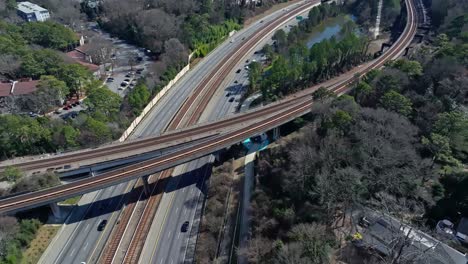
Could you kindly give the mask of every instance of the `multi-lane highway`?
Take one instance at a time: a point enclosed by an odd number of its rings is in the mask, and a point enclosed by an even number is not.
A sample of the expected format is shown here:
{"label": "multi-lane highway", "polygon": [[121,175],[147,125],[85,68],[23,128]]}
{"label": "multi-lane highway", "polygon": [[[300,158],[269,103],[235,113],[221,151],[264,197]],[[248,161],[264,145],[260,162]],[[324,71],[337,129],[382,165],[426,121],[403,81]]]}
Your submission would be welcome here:
{"label": "multi-lane highway", "polygon": [[[176,152],[167,156],[154,159],[101,175],[90,180],[85,180],[39,192],[6,199],[0,201],[0,212],[4,212],[14,210],[13,208],[24,208],[30,206],[34,206],[40,200],[44,201],[56,199],[66,194],[72,195],[84,190],[91,190],[100,188],[136,177],[141,176],[149,172],[168,168],[173,166],[205,155],[234,143],[263,130],[269,129],[286,121],[294,118],[306,112],[303,108],[303,100],[291,107],[290,113],[284,113],[285,109],[273,111],[268,106],[264,109],[269,109],[271,114],[280,112],[280,114],[266,118],[263,123],[247,127],[211,140],[209,144],[198,145],[187,149],[181,152]],[[414,35],[417,28],[415,21],[413,6],[409,0],[408,5],[408,23],[403,33],[398,40],[389,50],[376,60],[357,67],[350,71],[321,85],[326,87],[336,93],[340,94],[348,90],[347,85],[354,81],[356,75],[362,75],[371,69],[382,67],[385,62],[396,57],[403,52],[407,45],[409,45]],[[310,94],[318,87],[312,87],[296,94],[283,101],[278,105],[289,103],[300,98],[305,100],[310,98]],[[277,104],[272,107],[279,107]]]}
{"label": "multi-lane highway", "polygon": [[[84,211],[88,210],[84,220],[79,221],[76,225],[68,225],[73,231],[71,235],[64,237],[58,236],[54,244],[58,248],[65,248],[59,251],[60,256],[53,257],[44,261],[44,263],[65,262],[68,260],[79,260],[101,249],[95,247],[96,241],[106,240],[101,235],[107,232],[100,233],[95,239],[94,235],[84,235],[92,229],[97,233],[95,230],[101,216],[109,217],[107,210],[112,211],[113,202],[104,209],[94,206],[86,208],[85,206],[78,208]],[[383,55],[377,60],[358,67],[342,76],[326,83],[327,84],[321,84],[337,93],[342,93],[346,91],[346,84],[348,84],[356,73],[362,74],[371,69],[381,67],[386,60],[392,59],[399,55],[410,42],[415,32],[416,28],[414,10],[411,2],[407,0],[408,6],[408,24],[399,40]],[[266,119],[265,123],[254,126],[250,126],[232,133],[228,133],[208,146],[208,144],[187,149],[186,153],[193,155],[198,152],[204,150],[208,151],[213,149],[217,146],[224,146],[233,142],[239,141],[249,135],[270,128],[275,125],[279,124],[283,120],[288,120],[307,111],[312,101],[312,100],[295,105],[290,111],[282,111],[280,115]],[[169,223],[175,226],[166,225],[159,229],[164,231],[158,237],[165,240],[164,235],[171,237],[168,232],[174,232],[174,230],[180,222],[181,217],[171,205],[173,203],[176,205],[187,199],[192,198],[176,195],[172,195],[168,208],[170,214],[164,214],[164,219],[179,219],[177,220],[163,221],[163,223]],[[171,242],[174,246],[174,251],[171,249],[161,249],[159,245],[152,253],[162,250],[172,252],[168,255],[163,255],[161,258],[157,257],[158,261],[170,261],[171,257],[179,259],[181,255],[186,253],[176,252],[184,244],[173,236]],[[97,194],[98,200],[119,201],[121,190],[116,190],[119,188],[125,188],[126,184],[111,187]],[[167,123],[157,122],[158,119],[156,113],[151,120],[151,115],[146,119],[144,125],[150,130],[143,129],[143,131],[136,132],[135,136],[146,133],[151,133],[151,127],[162,129]],[[313,87],[296,95],[295,99],[302,96],[308,96],[317,87]],[[162,117],[169,121],[173,115]],[[6,200],[0,203],[4,208],[8,208],[5,205]],[[173,102],[169,100],[169,104],[165,107],[169,107]],[[81,218],[77,215],[75,223]],[[184,88],[189,90],[186,95],[190,94],[190,88]],[[181,188],[181,193],[184,193],[185,188]],[[92,251],[88,250],[87,247],[93,247]],[[165,100],[172,99],[168,95]],[[215,51],[209,56],[214,56]],[[229,47],[230,43],[224,43]],[[97,175],[96,179],[102,178]],[[170,192],[174,194],[180,192]],[[185,89],[180,88],[182,92]],[[193,167],[198,165],[189,165]],[[184,155],[180,153],[176,155]],[[108,231],[107,227],[104,231]],[[45,200],[48,197],[44,196]],[[160,203],[163,205],[164,201]]]}
{"label": "multi-lane highway", "polygon": [[[105,210],[101,209],[101,202],[96,202],[87,208],[87,203],[79,207],[81,212],[74,212],[64,229],[55,241],[42,259],[42,263],[71,263],[75,260],[86,260],[93,256],[99,255],[105,240],[109,235],[110,228],[106,228],[102,233],[97,232],[96,228],[101,219],[110,219],[108,225],[110,227],[118,221],[119,209],[122,204],[122,196],[123,190],[130,188],[125,183],[120,185],[108,188],[97,193],[93,193],[88,196],[97,196],[95,199],[91,198],[81,200],[98,201],[104,200]],[[183,78],[160,102],[150,114],[146,117],[144,121],[136,130],[132,137],[135,138],[162,132],[184,101],[189,95],[194,84],[201,81],[202,78],[215,67],[217,63],[223,59],[224,55],[236,49],[236,43],[226,42],[207,57]],[[246,38],[254,32],[264,25],[258,23],[236,34],[236,39]],[[223,94],[221,98],[218,110],[219,114],[228,112],[232,103],[228,102],[228,98]],[[271,20],[276,18],[279,14],[275,14],[265,19],[265,24]],[[81,219],[83,215],[82,211],[86,211],[84,219]]]}

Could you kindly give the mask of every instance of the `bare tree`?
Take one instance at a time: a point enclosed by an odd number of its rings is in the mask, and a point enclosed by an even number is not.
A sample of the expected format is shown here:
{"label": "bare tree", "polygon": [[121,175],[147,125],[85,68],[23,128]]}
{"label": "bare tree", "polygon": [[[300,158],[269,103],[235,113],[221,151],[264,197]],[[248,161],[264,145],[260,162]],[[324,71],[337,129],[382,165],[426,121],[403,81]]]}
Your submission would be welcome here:
{"label": "bare tree", "polygon": [[98,64],[98,65],[107,63],[111,62],[111,57],[115,50],[113,47],[112,42],[99,36],[95,36],[91,38],[90,38],[88,43],[85,47],[84,50],[91,58],[94,64]]}
{"label": "bare tree", "polygon": [[8,79],[14,79],[16,78],[16,74],[18,71],[21,65],[21,59],[18,57],[14,55],[8,54],[0,54],[0,77],[3,76],[7,78]]}
{"label": "bare tree", "polygon": [[18,230],[19,226],[16,218],[9,216],[3,216],[1,217],[0,218],[0,256],[5,256],[6,253],[5,250],[9,240],[10,240],[12,235]]}
{"label": "bare tree", "polygon": [[188,52],[185,46],[176,38],[171,38],[164,43],[164,54],[162,58],[166,65],[176,67],[180,65],[185,65],[188,61]]}

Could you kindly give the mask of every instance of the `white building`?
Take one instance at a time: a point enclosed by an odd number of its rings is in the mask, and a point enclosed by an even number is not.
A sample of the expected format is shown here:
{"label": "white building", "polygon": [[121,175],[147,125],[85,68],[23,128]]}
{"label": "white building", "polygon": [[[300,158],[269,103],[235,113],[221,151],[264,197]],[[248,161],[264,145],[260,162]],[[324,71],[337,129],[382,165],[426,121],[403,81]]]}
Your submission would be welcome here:
{"label": "white building", "polygon": [[43,8],[40,6],[30,2],[26,1],[22,2],[19,2],[17,6],[17,11],[18,15],[24,19],[26,21],[31,22],[38,21],[42,22],[48,20],[50,17],[49,11],[47,9]]}

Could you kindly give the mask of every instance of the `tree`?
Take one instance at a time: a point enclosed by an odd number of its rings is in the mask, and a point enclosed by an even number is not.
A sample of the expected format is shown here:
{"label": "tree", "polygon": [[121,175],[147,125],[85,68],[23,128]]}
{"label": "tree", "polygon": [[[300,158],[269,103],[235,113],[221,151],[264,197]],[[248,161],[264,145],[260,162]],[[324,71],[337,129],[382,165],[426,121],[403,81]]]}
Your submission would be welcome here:
{"label": "tree", "polygon": [[79,97],[85,84],[86,86],[87,81],[91,79],[91,74],[85,67],[78,64],[67,64],[62,66],[58,75],[60,80],[64,81],[67,85],[71,93],[76,93]]}
{"label": "tree", "polygon": [[275,32],[272,38],[272,39],[276,41],[276,46],[280,52],[284,52],[286,50],[287,44],[287,36],[284,30],[283,29],[279,29],[279,30]]}
{"label": "tree", "polygon": [[47,75],[43,75],[40,80],[38,84],[37,89],[31,96],[35,98],[32,101],[36,102],[37,106],[37,112],[41,113],[45,113],[55,106],[61,106],[64,100],[70,91],[69,89],[63,81],[59,80],[53,76]]}
{"label": "tree", "polygon": [[10,79],[15,79],[20,69],[21,65],[21,58],[15,55],[9,54],[0,54],[0,76],[3,76]]}
{"label": "tree", "polygon": [[164,42],[164,55],[162,56],[162,60],[164,61],[166,65],[174,67],[178,69],[182,67],[179,66],[185,66],[188,61],[188,52],[184,45],[176,38],[172,38]]}
{"label": "tree", "polygon": [[420,63],[416,61],[413,61],[404,59],[400,59],[395,61],[392,63],[392,66],[408,74],[408,76],[413,77],[421,76],[422,74],[422,67]]}
{"label": "tree", "polygon": [[249,65],[249,89],[247,93],[250,94],[254,93],[258,88],[257,83],[261,75],[261,64],[257,62],[251,62]]}
{"label": "tree", "polygon": [[151,95],[147,88],[145,84],[140,83],[129,93],[128,97],[128,101],[130,105],[134,108],[134,112],[136,115],[140,113],[141,110],[145,107],[149,100]]}
{"label": "tree", "polygon": [[121,97],[116,94],[105,87],[95,87],[90,89],[88,96],[84,102],[89,108],[91,112],[103,114],[105,116],[110,120],[112,120],[119,113],[121,102],[122,101]]}
{"label": "tree", "polygon": [[112,139],[112,134],[110,128],[103,122],[95,119],[91,117],[87,117],[86,120],[81,129],[80,137],[79,142],[80,140],[81,145],[88,146],[96,146],[100,144],[104,143]]}
{"label": "tree", "polygon": [[412,110],[412,104],[411,100],[395,91],[391,90],[383,95],[380,101],[381,104],[385,109],[396,112],[405,116],[409,116],[411,114]]}
{"label": "tree", "polygon": [[433,155],[433,160],[439,162],[439,163],[457,167],[461,167],[461,163],[457,159],[453,157],[452,152],[450,146],[450,142],[449,138],[439,134],[435,133],[431,133],[429,138],[423,137],[422,140],[423,145],[427,146]]}
{"label": "tree", "polygon": [[303,255],[308,258],[309,262],[308,263],[316,264],[329,263],[330,261],[331,251],[335,243],[335,239],[329,230],[325,226],[313,224],[300,224],[295,226],[294,226],[288,234],[288,237],[302,245],[304,254]]}
{"label": "tree", "polygon": [[90,56],[93,63],[99,65],[108,63],[111,61],[112,55],[114,52],[113,43],[107,39],[103,38],[100,36],[96,36],[88,40],[88,43],[85,47],[85,52]]}
{"label": "tree", "polygon": [[24,23],[21,28],[22,34],[26,39],[32,43],[42,46],[46,48],[57,49],[65,49],[70,46],[75,44],[78,40],[74,32],[70,29],[60,24],[50,21],[44,22],[36,22]]}

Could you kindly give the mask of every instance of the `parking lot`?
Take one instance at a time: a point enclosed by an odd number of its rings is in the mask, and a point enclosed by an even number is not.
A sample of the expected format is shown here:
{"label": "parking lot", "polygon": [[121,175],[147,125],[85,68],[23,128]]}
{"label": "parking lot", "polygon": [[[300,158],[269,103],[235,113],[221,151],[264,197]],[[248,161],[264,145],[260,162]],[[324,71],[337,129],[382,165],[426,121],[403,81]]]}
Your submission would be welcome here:
{"label": "parking lot", "polygon": [[112,57],[112,66],[107,73],[110,79],[106,79],[105,83],[109,89],[123,97],[127,94],[129,90],[133,88],[139,78],[142,78],[147,72],[148,65],[150,64],[149,58],[145,53],[145,49],[129,44],[124,41],[114,37],[111,37],[110,34],[103,32],[91,23],[89,27],[93,29],[92,31],[100,37],[111,42],[115,51]]}

